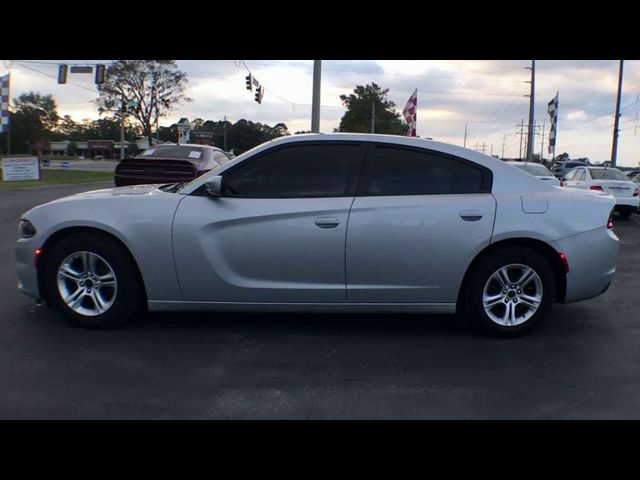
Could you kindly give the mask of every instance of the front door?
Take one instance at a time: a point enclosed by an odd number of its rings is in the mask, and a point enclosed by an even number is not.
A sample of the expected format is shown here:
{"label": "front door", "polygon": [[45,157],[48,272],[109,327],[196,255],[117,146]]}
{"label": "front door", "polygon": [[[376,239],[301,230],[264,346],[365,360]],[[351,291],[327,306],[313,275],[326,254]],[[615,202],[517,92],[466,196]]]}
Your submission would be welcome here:
{"label": "front door", "polygon": [[238,164],[222,174],[224,197],[192,194],[181,202],[173,222],[175,259],[184,300],[210,302],[301,303],[346,302],[345,263],[344,255],[348,217],[364,155],[364,149],[360,144],[341,142],[316,142],[276,147]]}

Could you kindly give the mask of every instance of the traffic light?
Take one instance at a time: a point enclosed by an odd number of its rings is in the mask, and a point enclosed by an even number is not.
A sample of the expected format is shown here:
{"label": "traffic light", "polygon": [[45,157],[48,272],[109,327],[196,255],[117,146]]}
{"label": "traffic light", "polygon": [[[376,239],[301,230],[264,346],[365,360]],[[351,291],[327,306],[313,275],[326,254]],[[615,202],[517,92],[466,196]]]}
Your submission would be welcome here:
{"label": "traffic light", "polygon": [[264,90],[262,86],[258,86],[256,89],[255,97],[255,101],[259,103],[260,105],[262,102],[263,97],[264,93]]}
{"label": "traffic light", "polygon": [[246,89],[252,91],[253,87],[252,82],[252,75],[250,74],[244,78],[246,78]]}
{"label": "traffic light", "polygon": [[95,80],[95,84],[104,84],[105,82],[105,78],[106,68],[104,64],[98,64],[100,65],[96,65]]}
{"label": "traffic light", "polygon": [[66,84],[67,78],[68,69],[68,65],[64,64],[60,64],[62,65],[59,65],[58,80],[58,84]]}

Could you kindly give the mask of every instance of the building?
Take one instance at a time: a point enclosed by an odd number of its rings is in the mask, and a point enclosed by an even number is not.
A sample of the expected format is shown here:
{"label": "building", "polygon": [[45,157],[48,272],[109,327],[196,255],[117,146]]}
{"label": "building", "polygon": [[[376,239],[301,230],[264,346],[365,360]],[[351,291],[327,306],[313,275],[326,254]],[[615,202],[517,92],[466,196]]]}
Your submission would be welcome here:
{"label": "building", "polygon": [[[53,142],[43,145],[41,153],[45,155],[62,156],[69,156],[70,145],[75,143],[75,156],[82,157],[89,159],[100,157],[104,159],[120,159],[120,142],[116,142],[112,140],[94,140],[75,142],[71,140],[65,140],[63,141]],[[130,147],[131,143],[125,141],[125,156]]]}

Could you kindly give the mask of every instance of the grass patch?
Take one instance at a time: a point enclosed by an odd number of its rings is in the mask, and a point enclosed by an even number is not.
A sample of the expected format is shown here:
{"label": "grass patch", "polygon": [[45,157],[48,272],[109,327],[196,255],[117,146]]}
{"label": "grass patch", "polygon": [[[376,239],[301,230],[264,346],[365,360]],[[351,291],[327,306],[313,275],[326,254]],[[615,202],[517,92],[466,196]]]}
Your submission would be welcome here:
{"label": "grass patch", "polygon": [[43,170],[41,172],[41,181],[27,181],[5,182],[0,179],[0,189],[12,188],[18,188],[35,187],[43,185],[72,184],[113,181],[115,175],[111,172],[85,171],[59,170]]}

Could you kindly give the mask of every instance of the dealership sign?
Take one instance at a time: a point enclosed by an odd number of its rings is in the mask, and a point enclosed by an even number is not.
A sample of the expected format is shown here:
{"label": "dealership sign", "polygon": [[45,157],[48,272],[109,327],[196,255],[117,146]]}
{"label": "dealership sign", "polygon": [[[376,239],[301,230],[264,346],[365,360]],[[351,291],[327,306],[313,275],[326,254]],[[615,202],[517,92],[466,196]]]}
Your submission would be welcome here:
{"label": "dealership sign", "polygon": [[40,180],[40,163],[38,157],[20,157],[16,158],[6,158],[2,159],[2,180],[8,182],[12,181],[35,180]]}

